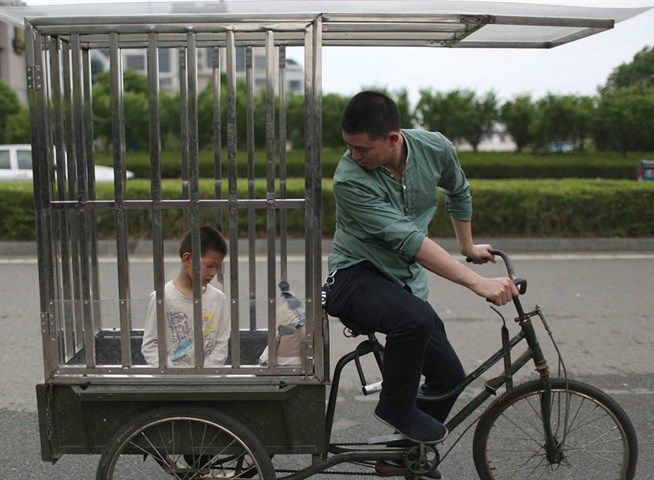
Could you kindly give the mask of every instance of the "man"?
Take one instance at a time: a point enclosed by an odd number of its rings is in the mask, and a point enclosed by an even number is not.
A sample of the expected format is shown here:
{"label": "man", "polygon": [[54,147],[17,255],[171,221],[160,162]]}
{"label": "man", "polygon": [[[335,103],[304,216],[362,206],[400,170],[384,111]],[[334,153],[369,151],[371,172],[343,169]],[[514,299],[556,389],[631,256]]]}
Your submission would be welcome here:
{"label": "man", "polygon": [[[329,271],[334,273],[327,301],[327,311],[331,315],[386,335],[382,389],[375,416],[414,442],[439,443],[447,436],[447,428],[443,425],[455,399],[441,402],[416,402],[421,375],[425,375],[424,393],[432,394],[444,393],[465,377],[461,363],[448,340],[441,320],[427,301],[427,283],[425,269],[468,288],[498,306],[505,304],[519,293],[510,278],[483,278],[455,259],[427,236],[427,228],[437,208],[437,190],[441,189],[446,195],[446,210],[451,217],[461,253],[478,264],[494,261],[489,244],[473,244],[471,229],[472,204],[468,184],[452,144],[440,133],[400,129],[399,110],[391,99],[379,92],[365,91],[354,96],[345,107],[341,120],[342,134],[348,149],[341,159],[334,175],[334,191],[336,203],[336,227],[333,250],[329,258]],[[432,478],[441,478],[436,471]]]}

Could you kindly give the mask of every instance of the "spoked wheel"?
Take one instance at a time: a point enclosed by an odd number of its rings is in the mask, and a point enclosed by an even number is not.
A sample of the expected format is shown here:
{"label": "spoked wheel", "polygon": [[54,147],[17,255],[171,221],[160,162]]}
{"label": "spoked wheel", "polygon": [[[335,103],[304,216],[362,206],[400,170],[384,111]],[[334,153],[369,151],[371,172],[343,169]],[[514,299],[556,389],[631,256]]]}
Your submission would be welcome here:
{"label": "spoked wheel", "polygon": [[539,381],[528,382],[517,387],[491,405],[480,421],[474,435],[473,452],[476,469],[482,480],[570,479],[581,480],[630,480],[634,478],[637,460],[637,440],[634,428],[626,414],[616,402],[601,390],[578,381],[568,380],[568,384],[562,379],[552,379],[551,416],[550,423],[559,448],[557,459],[553,461],[548,460],[545,450],[545,438],[540,403],[543,389]]}
{"label": "spoked wheel", "polygon": [[271,480],[275,478],[274,470],[269,456],[258,438],[246,427],[239,422],[213,410],[194,407],[166,408],[135,419],[125,428],[117,433],[111,441],[98,466],[96,480],[163,480],[254,479]]}

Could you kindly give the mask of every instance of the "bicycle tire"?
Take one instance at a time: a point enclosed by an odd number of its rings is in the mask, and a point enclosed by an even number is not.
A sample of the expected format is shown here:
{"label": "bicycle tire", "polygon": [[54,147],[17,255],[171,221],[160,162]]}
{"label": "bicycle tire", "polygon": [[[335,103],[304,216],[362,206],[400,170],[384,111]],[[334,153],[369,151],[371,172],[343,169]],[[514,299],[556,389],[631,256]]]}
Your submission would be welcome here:
{"label": "bicycle tire", "polygon": [[[637,437],[633,426],[627,415],[614,399],[596,387],[578,381],[556,378],[551,380],[552,390],[552,428],[558,443],[565,442],[563,449],[564,458],[559,464],[550,465],[545,456],[543,427],[540,416],[539,395],[543,390],[540,380],[525,382],[495,400],[485,412],[476,428],[473,441],[473,458],[480,480],[491,480],[532,478],[535,471],[540,469],[538,478],[574,479],[581,480],[585,477],[576,468],[581,467],[588,479],[632,480],[635,476],[638,453]],[[608,463],[616,472],[602,470],[603,463]],[[510,417],[519,417],[527,422],[516,423]],[[510,448],[496,448],[504,442]],[[610,450],[615,445],[622,450],[614,452]],[[530,447],[537,449],[528,457]],[[606,450],[590,450],[595,448],[610,449]],[[505,459],[499,455],[508,455]],[[523,469],[525,475],[519,475]],[[612,438],[615,433],[619,438]]]}
{"label": "bicycle tire", "polygon": [[[264,480],[272,480],[276,478],[271,459],[262,443],[250,429],[237,420],[213,409],[191,406],[165,407],[135,418],[114,434],[100,459],[96,474],[96,480],[116,480],[132,477],[126,473],[131,469],[137,469],[142,477],[184,480],[188,478],[203,478],[197,473],[202,469],[217,469],[223,472],[222,476],[214,476],[210,478],[254,478]],[[190,438],[192,446],[175,445],[175,438]],[[223,450],[222,457],[208,452],[210,448]],[[217,438],[229,446],[213,445]],[[243,458],[251,459],[243,468]],[[137,465],[134,457],[143,457]],[[205,439],[214,436],[205,446]],[[221,458],[226,462],[231,462],[228,466],[221,462]],[[117,468],[122,457],[124,463]]]}

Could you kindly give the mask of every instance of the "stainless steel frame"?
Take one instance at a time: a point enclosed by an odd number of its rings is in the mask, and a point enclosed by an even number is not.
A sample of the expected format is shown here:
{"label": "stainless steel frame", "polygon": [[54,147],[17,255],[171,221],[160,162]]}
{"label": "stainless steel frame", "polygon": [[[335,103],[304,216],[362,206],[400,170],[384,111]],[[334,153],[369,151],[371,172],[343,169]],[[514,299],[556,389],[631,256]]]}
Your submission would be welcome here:
{"label": "stainless steel frame", "polygon": [[[280,28],[251,22],[237,28],[224,22],[196,29],[165,21],[139,38],[140,46],[147,48],[147,71],[149,90],[149,143],[151,174],[150,198],[128,199],[126,192],[124,89],[121,50],[128,47],[132,19],[124,18],[124,22],[110,24],[106,35],[94,35],[92,43],[84,37],[95,29],[71,24],[69,20],[56,21],[48,31],[51,21],[27,23],[30,105],[33,118],[36,198],[45,376],[50,383],[178,382],[209,378],[227,383],[234,374],[241,381],[270,383],[270,379],[322,384],[329,367],[315,363],[323,357],[321,333],[320,286],[320,129],[320,18],[283,24]],[[158,336],[165,337],[164,299],[163,214],[170,209],[182,210],[184,227],[191,230],[193,251],[200,251],[200,211],[213,208],[219,226],[224,212],[228,217],[230,273],[231,337],[231,364],[220,368],[204,368],[202,349],[197,349],[194,368],[153,367],[134,364],[129,251],[128,211],[147,210],[152,215],[153,283],[156,299]],[[307,333],[301,366],[276,366],[277,243],[281,246],[281,277],[287,276],[286,210],[304,208],[307,225],[306,275]],[[311,59],[308,77],[306,198],[286,198],[284,52],[283,32],[305,39],[306,57]],[[162,199],[158,49],[174,47],[179,49],[181,95],[182,177],[182,199]],[[100,47],[109,49],[111,62],[112,140],[114,171],[114,200],[97,200],[95,195],[93,137],[89,49]],[[113,212],[115,224],[121,363],[104,365],[96,361],[97,337],[102,333],[101,308],[108,300],[99,298],[96,217],[99,212]],[[236,111],[236,45],[246,45],[249,53],[254,45],[249,35],[263,34],[266,62],[266,197],[256,198],[254,171],[253,87],[251,57],[248,66],[248,113]],[[197,53],[202,31],[208,29],[222,34],[221,41],[208,39],[214,49],[214,93],[215,199],[199,198]],[[269,366],[240,365],[240,308],[239,276],[245,272],[249,281],[249,330],[258,329],[257,313],[267,312],[265,325],[268,330]],[[267,276],[267,301],[257,312],[254,242],[255,213],[266,212]],[[237,115],[248,115],[248,198],[238,198],[237,144],[236,135]],[[203,344],[199,255],[193,255],[194,301],[194,343]],[[239,272],[239,210],[248,216],[249,269]],[[227,125],[220,124],[221,94],[219,56],[224,52],[227,83]],[[222,128],[226,129],[227,165],[227,198],[223,198],[221,164]],[[159,342],[159,365],[166,365],[165,342]],[[68,362],[83,350],[83,364]],[[196,18],[194,23],[202,27],[204,19]]]}

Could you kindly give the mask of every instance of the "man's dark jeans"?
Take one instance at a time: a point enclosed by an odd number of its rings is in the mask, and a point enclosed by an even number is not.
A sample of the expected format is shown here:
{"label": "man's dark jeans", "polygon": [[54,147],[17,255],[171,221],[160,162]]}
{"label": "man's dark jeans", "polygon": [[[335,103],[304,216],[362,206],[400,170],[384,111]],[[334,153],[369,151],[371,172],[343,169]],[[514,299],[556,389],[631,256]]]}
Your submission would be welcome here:
{"label": "man's dark jeans", "polygon": [[[386,341],[382,374],[383,380],[380,403],[386,409],[392,409],[400,415],[415,406],[421,374],[426,375],[425,387],[428,393],[434,394],[445,392],[460,382],[465,376],[461,362],[447,339],[443,323],[430,304],[392,282],[368,261],[337,271],[327,297],[327,312],[331,315],[359,325],[365,328],[386,334]],[[443,423],[453,406],[455,398],[440,402],[418,402],[417,407]]]}

